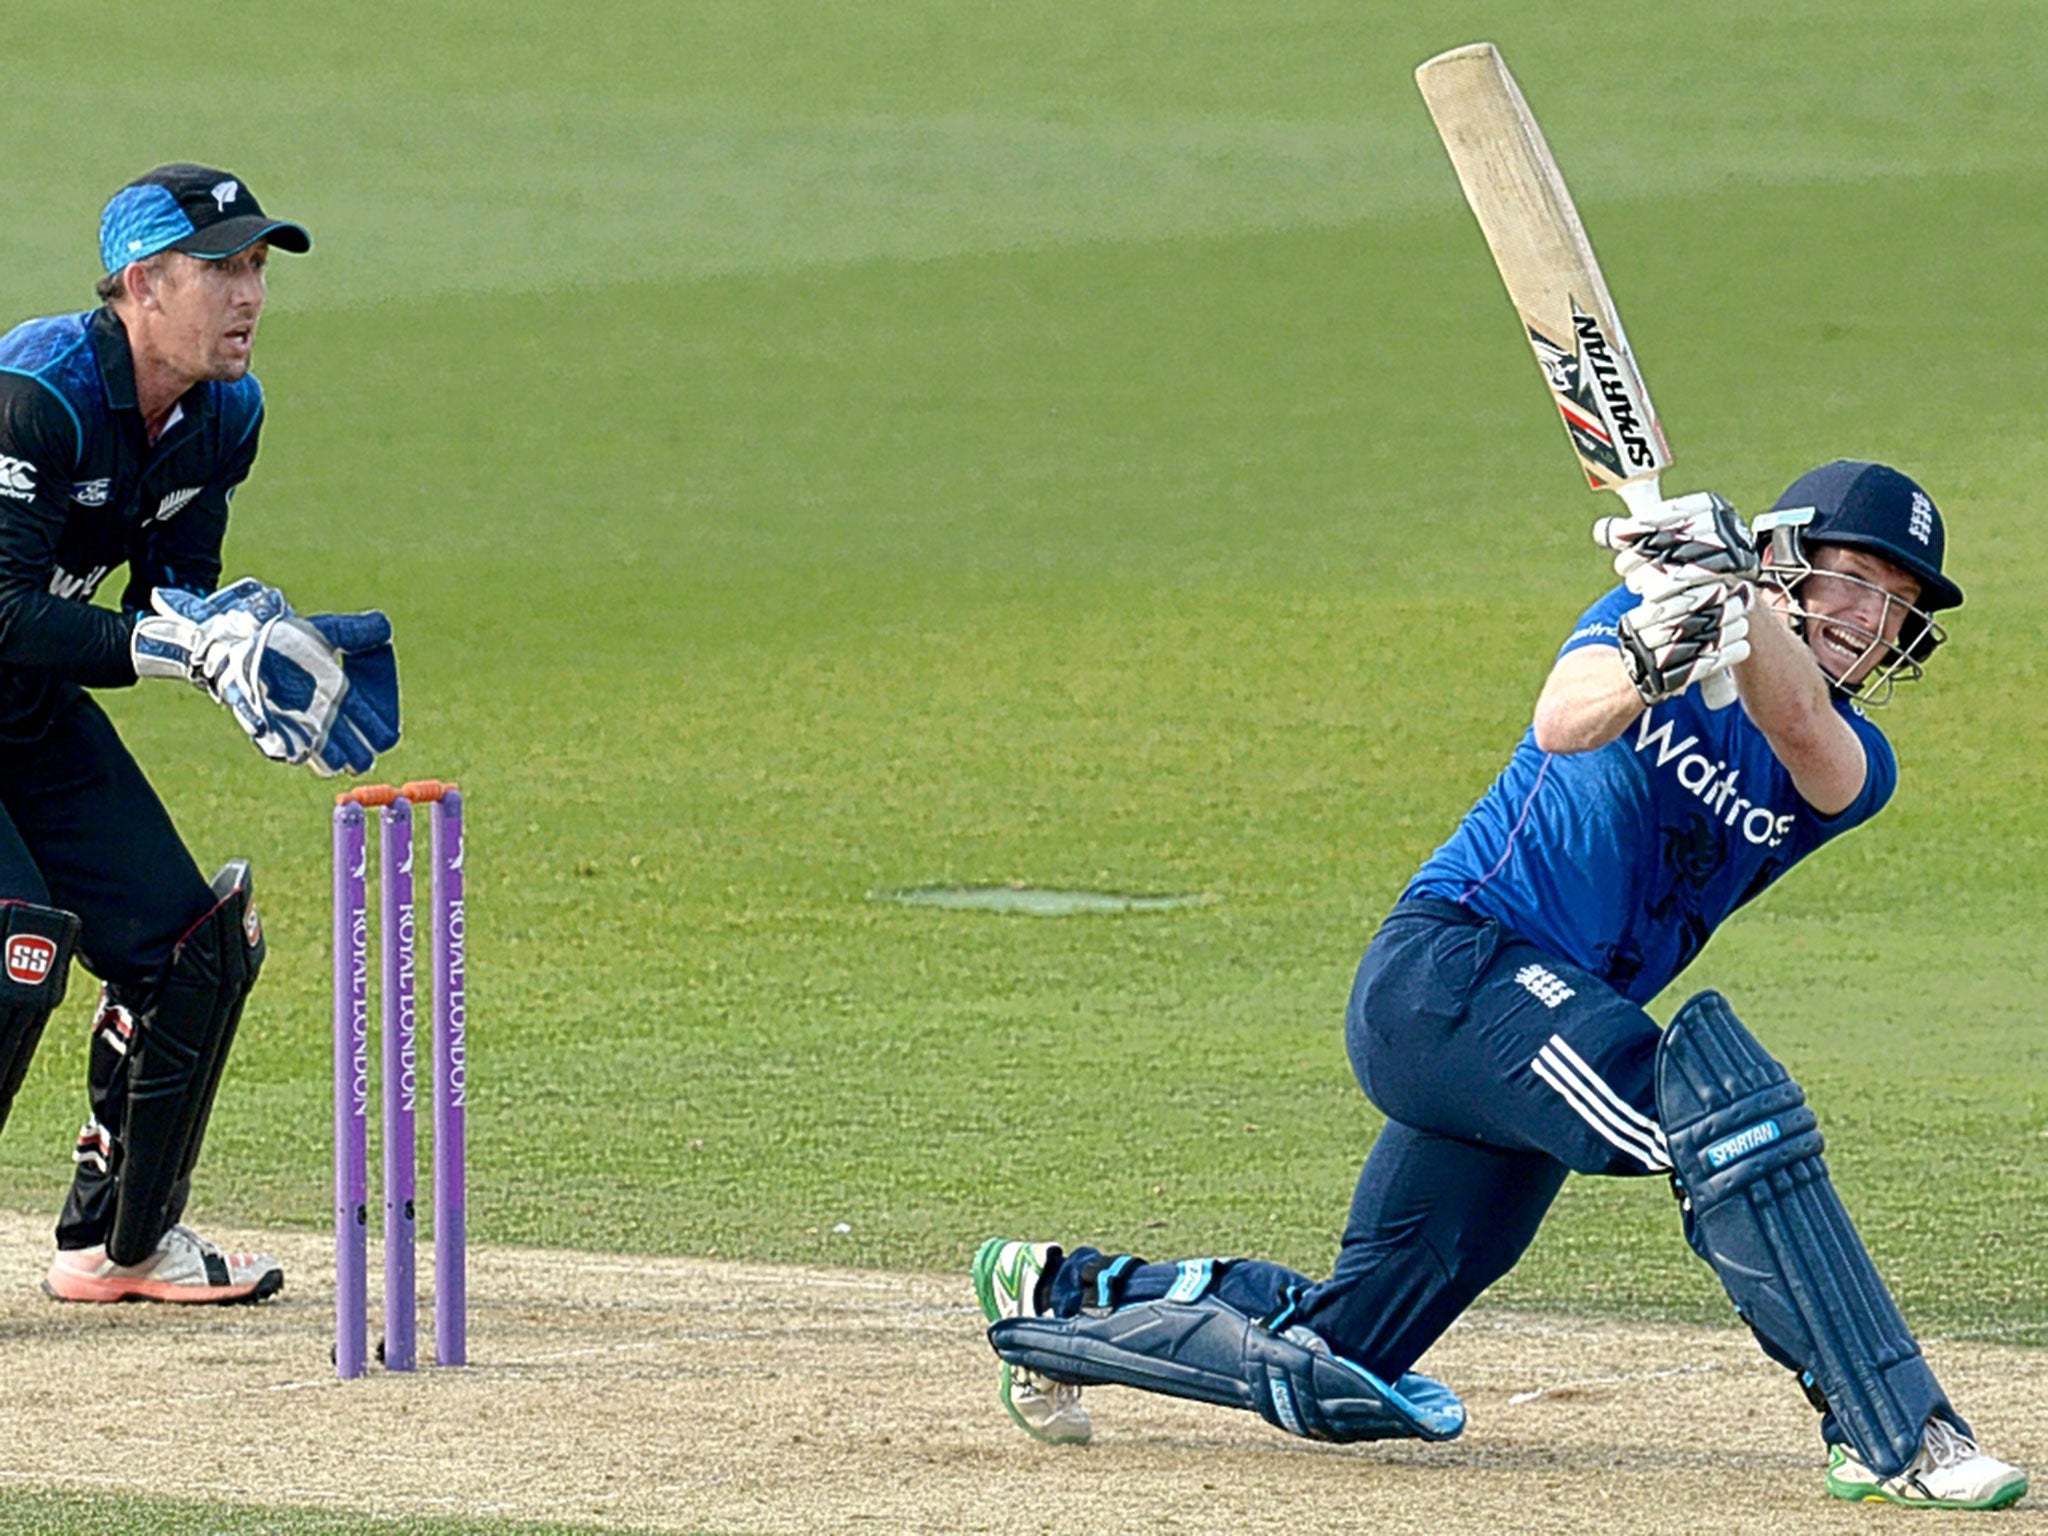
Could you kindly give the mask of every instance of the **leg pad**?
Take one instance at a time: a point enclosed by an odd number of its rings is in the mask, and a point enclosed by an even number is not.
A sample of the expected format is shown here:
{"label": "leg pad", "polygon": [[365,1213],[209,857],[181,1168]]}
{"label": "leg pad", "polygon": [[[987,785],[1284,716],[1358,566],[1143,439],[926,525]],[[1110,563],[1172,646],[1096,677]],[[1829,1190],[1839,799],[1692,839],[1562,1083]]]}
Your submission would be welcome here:
{"label": "leg pad", "polygon": [[1716,1271],[1737,1308],[1772,1356],[1798,1371],[1810,1395],[1819,1394],[1863,1461],[1884,1478],[1898,1475],[1919,1451],[1928,1418],[1937,1414],[1968,1432],[1943,1393],[1829,1180],[1816,1121],[1800,1089],[1715,993],[1705,992],[1687,1001],[1661,1039],[1655,1074],[1659,1116],[1666,1132],[1692,1245]]}
{"label": "leg pad", "polygon": [[18,901],[0,903],[0,1127],[4,1125],[50,1015],[63,1001],[80,926],[78,918],[70,912]]}
{"label": "leg pad", "polygon": [[165,1231],[180,1219],[215,1095],[245,1002],[261,968],[265,949],[251,894],[248,863],[238,860],[226,865],[212,884],[217,904],[184,935],[172,952],[154,1006],[138,1017],[127,1065],[127,1090],[113,1224],[106,1243],[115,1263],[134,1264],[150,1256]]}
{"label": "leg pad", "polygon": [[1211,1299],[1188,1304],[1165,1301],[1136,1302],[1104,1315],[1068,1319],[1009,1319],[989,1329],[990,1343],[1003,1360],[1056,1380],[1082,1385],[1124,1385],[1183,1398],[1254,1411],[1274,1425],[1302,1438],[1340,1442],[1390,1438],[1451,1439],[1463,1431],[1464,1405],[1446,1386],[1411,1372],[1391,1386],[1357,1364],[1271,1332],[1237,1311]]}

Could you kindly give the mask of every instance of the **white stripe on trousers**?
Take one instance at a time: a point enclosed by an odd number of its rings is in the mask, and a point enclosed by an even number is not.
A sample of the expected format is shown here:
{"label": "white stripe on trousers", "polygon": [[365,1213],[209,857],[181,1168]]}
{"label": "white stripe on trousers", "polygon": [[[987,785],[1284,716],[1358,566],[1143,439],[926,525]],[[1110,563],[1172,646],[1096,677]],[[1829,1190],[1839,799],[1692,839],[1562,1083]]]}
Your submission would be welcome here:
{"label": "white stripe on trousers", "polygon": [[1607,1142],[1642,1163],[1651,1172],[1670,1170],[1672,1165],[1661,1128],[1624,1101],[1559,1036],[1553,1035],[1531,1063],[1531,1069]]}
{"label": "white stripe on trousers", "polygon": [[1657,1121],[1643,1114],[1616,1093],[1561,1036],[1554,1034],[1547,1044],[1567,1065],[1575,1069],[1580,1081],[1596,1090],[1610,1108],[1650,1137],[1665,1166],[1669,1166],[1668,1145],[1665,1134]]}

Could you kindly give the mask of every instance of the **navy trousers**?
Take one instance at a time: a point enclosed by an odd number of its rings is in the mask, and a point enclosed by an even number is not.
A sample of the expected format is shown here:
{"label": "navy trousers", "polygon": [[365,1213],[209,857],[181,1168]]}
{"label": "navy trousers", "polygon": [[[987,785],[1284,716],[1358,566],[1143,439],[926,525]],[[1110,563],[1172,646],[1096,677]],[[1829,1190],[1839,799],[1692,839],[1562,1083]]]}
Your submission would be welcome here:
{"label": "navy trousers", "polygon": [[66,909],[81,918],[80,953],[86,967],[102,980],[140,987],[154,982],[179,938],[215,904],[209,888],[162,804],[100,706],[80,689],[66,689],[42,735],[30,742],[0,742],[0,897]]}
{"label": "navy trousers", "polygon": [[1376,935],[1362,962],[1347,1013],[1347,1048],[1360,1085],[1389,1119],[1364,1162],[1333,1274],[1319,1283],[1275,1263],[1241,1259],[1152,1263],[1090,1247],[1072,1250],[1052,1277],[1051,1306],[1059,1316],[1157,1298],[1201,1284],[1228,1304],[1277,1328],[1306,1324],[1338,1352],[1391,1381],[1409,1369],[1462,1311],[1521,1258],[1569,1171],[1633,1177],[1668,1172],[1670,1163],[1655,1116],[1653,1071],[1660,1028],[1644,1011],[1589,973],[1543,951],[1504,926],[1453,903],[1421,897],[1401,902]]}

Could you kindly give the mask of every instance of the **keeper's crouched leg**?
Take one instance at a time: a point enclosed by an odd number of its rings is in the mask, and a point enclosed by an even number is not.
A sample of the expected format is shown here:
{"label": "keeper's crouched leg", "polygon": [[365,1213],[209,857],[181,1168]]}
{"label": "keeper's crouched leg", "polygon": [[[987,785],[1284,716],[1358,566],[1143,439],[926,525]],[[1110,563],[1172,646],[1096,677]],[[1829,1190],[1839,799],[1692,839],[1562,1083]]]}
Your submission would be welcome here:
{"label": "keeper's crouched leg", "polygon": [[1009,1318],[989,1328],[990,1343],[1002,1359],[1041,1375],[1077,1385],[1119,1385],[1251,1411],[1291,1434],[1314,1440],[1342,1442],[1392,1438],[1451,1439],[1465,1427],[1464,1405],[1446,1386],[1412,1372],[1390,1385],[1366,1369],[1331,1353],[1305,1330],[1279,1335],[1212,1297],[1188,1303],[1159,1300],[1128,1304],[1109,1313],[1068,1319]]}
{"label": "keeper's crouched leg", "polygon": [[59,1226],[59,1249],[44,1280],[45,1293],[65,1302],[110,1303],[141,1300],[210,1305],[262,1301],[283,1287],[283,1269],[266,1254],[226,1252],[183,1225],[181,1220],[216,1091],[246,1000],[264,961],[264,944],[251,899],[248,865],[238,859],[224,868],[213,884],[214,905],[177,942],[160,977],[144,987],[108,985],[94,1028],[90,1085],[93,1113],[80,1137],[77,1174]]}
{"label": "keeper's crouched leg", "polygon": [[71,960],[79,933],[79,918],[67,911],[20,901],[0,901],[0,1127],[4,1125],[49,1018],[65,997]]}
{"label": "keeper's crouched leg", "polygon": [[60,1250],[105,1246],[113,1263],[129,1267],[149,1260],[168,1231],[180,1221],[214,1099],[245,1002],[264,961],[264,945],[251,901],[248,865],[238,859],[224,868],[213,883],[214,905],[179,939],[161,975],[144,985],[108,984],[94,1027],[88,1087],[92,1114],[80,1133],[75,1180],[57,1229]]}

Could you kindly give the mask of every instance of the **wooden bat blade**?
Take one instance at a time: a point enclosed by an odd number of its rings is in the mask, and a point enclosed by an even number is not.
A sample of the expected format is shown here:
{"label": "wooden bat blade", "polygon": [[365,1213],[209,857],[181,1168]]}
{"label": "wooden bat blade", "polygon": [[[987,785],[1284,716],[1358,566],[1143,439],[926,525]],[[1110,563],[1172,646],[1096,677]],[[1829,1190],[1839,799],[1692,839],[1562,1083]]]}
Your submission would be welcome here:
{"label": "wooden bat blade", "polygon": [[1588,482],[1597,490],[1660,474],[1671,462],[1671,453],[1570,192],[1527,103],[1494,44],[1476,43],[1440,54],[1417,67],[1416,79],[1528,337]]}

